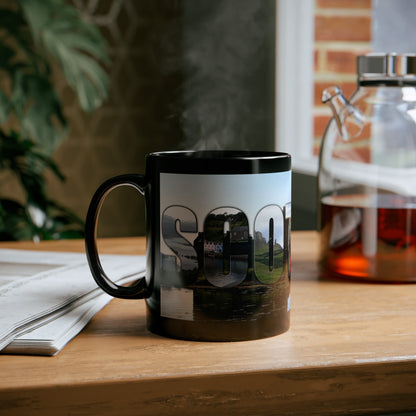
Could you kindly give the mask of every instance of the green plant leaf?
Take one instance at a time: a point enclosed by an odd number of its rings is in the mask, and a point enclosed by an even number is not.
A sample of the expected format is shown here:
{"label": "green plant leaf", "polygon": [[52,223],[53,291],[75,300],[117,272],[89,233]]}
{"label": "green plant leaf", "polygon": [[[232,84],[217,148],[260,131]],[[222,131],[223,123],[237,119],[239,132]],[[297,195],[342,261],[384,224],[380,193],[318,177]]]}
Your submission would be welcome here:
{"label": "green plant leaf", "polygon": [[27,25],[26,24],[21,13],[18,11],[13,10],[9,8],[2,8],[0,11],[0,27],[2,31],[2,44],[4,44],[7,40],[7,35],[11,38],[21,46],[22,43],[26,44],[29,39],[27,38],[26,33],[28,31],[23,28]]}
{"label": "green plant leaf", "polygon": [[0,15],[0,27],[4,30],[8,31],[11,34],[15,36],[20,36],[20,30],[19,26],[24,25],[24,21],[21,14],[10,8],[2,8]]}
{"label": "green plant leaf", "polygon": [[34,74],[23,74],[22,79],[20,84],[23,90],[25,106],[20,113],[20,117],[22,132],[24,136],[30,137],[41,145],[42,150],[47,154],[52,154],[67,134],[67,128],[66,121],[61,111],[60,103],[53,87],[48,79]]}
{"label": "green plant leaf", "polygon": [[46,195],[45,186],[45,182],[43,174],[45,169],[51,170],[59,179],[64,179],[56,165],[50,157],[41,153],[36,150],[36,145],[28,139],[23,139],[14,131],[12,135],[6,136],[0,129],[0,168],[10,170],[19,180],[27,196],[27,201],[32,204],[45,209],[50,203]]}
{"label": "green plant leaf", "polygon": [[0,240],[43,239],[74,238],[82,238],[84,231],[84,222],[73,212],[48,198],[46,191],[44,175],[45,169],[50,169],[58,178],[64,179],[57,166],[50,157],[37,151],[37,145],[28,139],[22,139],[14,130],[8,137],[0,128],[0,169],[7,169],[13,172],[20,182],[26,194],[26,200],[24,205],[10,199],[0,198]]}
{"label": "green plant leaf", "polygon": [[40,2],[36,0],[17,0],[20,5],[32,31],[35,42],[40,49],[56,58],[67,81],[77,94],[80,105],[86,111],[92,111],[102,104],[108,95],[109,83],[107,74],[97,62],[108,63],[105,43],[95,26],[83,20],[77,9],[71,7],[61,0],[44,0]]}
{"label": "green plant leaf", "polygon": [[[2,36],[0,46],[4,49],[2,59],[0,65],[12,75],[17,68],[22,65],[35,68],[37,72],[48,70],[47,62],[39,55],[34,47],[34,43],[28,26],[20,9],[14,10],[8,8],[0,9],[0,27]],[[6,51],[10,54],[6,57],[4,54]]]}
{"label": "green plant leaf", "polygon": [[1,198],[0,201],[0,240],[5,241],[27,240],[31,238],[33,229],[32,223],[28,217],[24,206],[17,202],[9,199]]}
{"label": "green plant leaf", "polygon": [[15,54],[14,50],[6,44],[0,43],[0,68],[7,70],[5,71],[11,72],[12,65],[10,61],[14,58]]}
{"label": "green plant leaf", "polygon": [[108,75],[102,67],[109,62],[105,43],[96,26],[83,20],[78,10],[63,0],[17,0],[7,3],[0,10],[0,170],[8,170],[18,179],[26,197],[24,204],[0,197],[0,240],[68,238],[83,237],[84,222],[70,211],[51,200],[46,193],[45,171],[49,170],[62,180],[62,174],[52,159],[51,154],[66,136],[67,127],[58,96],[54,89],[51,69],[54,59],[58,63],[66,80],[76,93],[81,107],[87,111],[95,110],[106,99],[109,87]]}
{"label": "green plant leaf", "polygon": [[0,124],[2,124],[6,122],[9,116],[10,110],[10,106],[8,97],[0,89]]}

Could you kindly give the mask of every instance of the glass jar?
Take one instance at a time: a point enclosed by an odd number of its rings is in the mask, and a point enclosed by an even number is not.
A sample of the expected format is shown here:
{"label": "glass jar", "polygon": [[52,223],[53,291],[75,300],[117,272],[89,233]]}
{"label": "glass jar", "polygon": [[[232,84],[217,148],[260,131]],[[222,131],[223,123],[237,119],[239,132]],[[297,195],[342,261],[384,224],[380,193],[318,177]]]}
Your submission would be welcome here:
{"label": "glass jar", "polygon": [[319,189],[319,226],[321,241],[320,262],[323,273],[331,276],[375,282],[416,282],[416,55],[370,54],[357,57],[358,86],[351,99],[347,100],[338,87],[331,87],[324,91],[322,100],[332,108],[333,116],[325,131],[321,147],[318,179]]}

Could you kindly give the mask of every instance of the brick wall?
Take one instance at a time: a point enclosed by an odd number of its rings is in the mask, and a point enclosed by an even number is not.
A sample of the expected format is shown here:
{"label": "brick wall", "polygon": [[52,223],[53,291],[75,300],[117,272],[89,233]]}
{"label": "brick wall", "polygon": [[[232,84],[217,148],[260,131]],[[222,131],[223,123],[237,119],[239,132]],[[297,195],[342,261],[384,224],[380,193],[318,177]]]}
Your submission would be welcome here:
{"label": "brick wall", "polygon": [[314,124],[314,154],[318,154],[322,135],[331,116],[330,109],[321,103],[322,92],[327,86],[338,85],[343,89],[345,96],[349,98],[356,88],[356,56],[371,52],[371,16],[372,0],[316,0],[315,5],[315,62],[314,85],[314,106],[313,110]]}

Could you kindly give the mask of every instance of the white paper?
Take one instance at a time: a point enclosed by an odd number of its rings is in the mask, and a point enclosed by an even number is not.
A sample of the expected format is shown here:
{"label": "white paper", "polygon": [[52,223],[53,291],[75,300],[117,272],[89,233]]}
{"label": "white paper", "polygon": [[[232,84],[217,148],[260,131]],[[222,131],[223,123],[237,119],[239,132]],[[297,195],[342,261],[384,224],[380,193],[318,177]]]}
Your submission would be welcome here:
{"label": "white paper", "polygon": [[[93,279],[85,255],[80,253],[64,253],[0,249],[0,351],[10,353],[54,355],[70,341],[111,298],[99,288]],[[119,284],[129,283],[144,275],[145,267],[145,256],[101,255],[100,259],[104,270],[111,279]]]}

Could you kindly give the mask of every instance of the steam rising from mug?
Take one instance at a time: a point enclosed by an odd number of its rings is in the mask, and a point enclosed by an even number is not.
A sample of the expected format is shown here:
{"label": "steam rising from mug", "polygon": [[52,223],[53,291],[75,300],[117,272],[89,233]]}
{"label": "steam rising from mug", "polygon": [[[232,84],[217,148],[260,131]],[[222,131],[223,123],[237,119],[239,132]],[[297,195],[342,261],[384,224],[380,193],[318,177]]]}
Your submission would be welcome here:
{"label": "steam rising from mug", "polygon": [[274,23],[275,7],[273,1],[257,0],[198,1],[184,0],[183,60],[184,80],[181,91],[183,106],[181,117],[185,137],[184,148],[207,149],[245,148],[272,146],[274,129]]}

